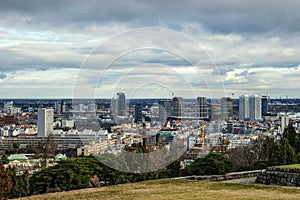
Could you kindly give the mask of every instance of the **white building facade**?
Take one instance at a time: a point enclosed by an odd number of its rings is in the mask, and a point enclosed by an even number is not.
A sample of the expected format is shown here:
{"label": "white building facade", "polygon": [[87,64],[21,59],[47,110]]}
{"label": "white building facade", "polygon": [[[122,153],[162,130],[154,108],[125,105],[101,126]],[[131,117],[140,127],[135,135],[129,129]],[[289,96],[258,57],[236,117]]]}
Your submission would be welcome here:
{"label": "white building facade", "polygon": [[249,114],[250,112],[250,119],[251,121],[262,120],[262,113],[261,96],[257,95],[251,95],[249,98],[250,109]]}
{"label": "white building facade", "polygon": [[242,120],[248,120],[250,117],[250,112],[249,107],[250,109],[249,102],[249,96],[247,95],[243,95],[239,97],[239,119]]}
{"label": "white building facade", "polygon": [[53,129],[53,120],[54,110],[52,109],[43,108],[38,110],[38,136],[41,137],[46,137],[50,134],[52,133]]}

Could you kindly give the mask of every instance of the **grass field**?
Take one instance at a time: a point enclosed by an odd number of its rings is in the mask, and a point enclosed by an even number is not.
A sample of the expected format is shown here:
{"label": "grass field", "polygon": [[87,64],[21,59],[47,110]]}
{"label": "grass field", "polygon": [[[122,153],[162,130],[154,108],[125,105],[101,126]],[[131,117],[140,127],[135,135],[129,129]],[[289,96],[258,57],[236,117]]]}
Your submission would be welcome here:
{"label": "grass field", "polygon": [[300,164],[291,164],[293,165],[288,165],[276,166],[279,168],[294,168],[299,169],[300,168]]}
{"label": "grass field", "polygon": [[70,199],[74,200],[95,199],[107,200],[124,199],[128,200],[135,199],[148,199],[152,200],[163,199],[167,200],[168,199],[172,200],[179,199],[204,199],[208,200],[219,199],[217,200],[226,199],[236,200],[245,199],[282,199],[300,199],[300,188],[290,187],[269,186],[259,185],[251,185],[228,183],[224,183],[193,181],[183,180],[163,179],[161,180],[147,181],[138,183],[134,183],[112,186],[71,191],[32,196],[23,198],[25,200],[34,200],[61,199],[65,200]]}

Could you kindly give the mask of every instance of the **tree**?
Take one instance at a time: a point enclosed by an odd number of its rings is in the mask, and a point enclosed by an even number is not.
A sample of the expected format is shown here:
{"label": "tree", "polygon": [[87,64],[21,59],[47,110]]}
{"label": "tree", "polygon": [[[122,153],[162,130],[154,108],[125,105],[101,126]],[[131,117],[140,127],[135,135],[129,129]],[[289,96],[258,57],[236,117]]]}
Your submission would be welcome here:
{"label": "tree", "polygon": [[294,127],[290,124],[285,128],[283,135],[282,136],[287,139],[289,143],[294,149],[296,153],[299,153],[300,151],[300,135],[296,133],[296,131]]}
{"label": "tree", "polygon": [[257,168],[256,164],[262,162],[266,164],[270,156],[268,155],[272,148],[271,146],[273,145],[274,141],[273,139],[266,138],[263,136],[259,136],[251,145],[243,146],[236,147],[229,150],[226,153],[233,166],[233,170],[236,170],[251,169],[251,166],[254,166],[254,168]]}
{"label": "tree", "polygon": [[54,135],[53,134],[49,134],[45,139],[45,140],[39,143],[39,145],[38,149],[36,149],[38,156],[43,158],[43,167],[47,167],[47,159],[48,159],[54,156],[57,146],[54,139]]}
{"label": "tree", "polygon": [[209,175],[224,174],[228,172],[232,169],[232,165],[228,158],[221,154],[217,154],[213,152],[210,152],[209,154],[202,158],[197,159],[186,168],[186,174],[189,175]]}
{"label": "tree", "polygon": [[9,198],[16,198],[21,197],[28,196],[30,191],[29,190],[29,174],[27,170],[23,175],[19,176],[17,176],[15,167],[10,167],[9,165],[8,172],[12,180],[12,186],[11,190],[9,194]]}
{"label": "tree", "polygon": [[289,164],[296,163],[297,161],[297,155],[292,147],[289,143],[286,136],[279,141],[273,139],[268,137],[265,138],[261,137],[257,139],[254,144],[246,146],[239,147],[234,149],[230,149],[227,154],[233,165],[233,169],[238,171],[242,170],[246,170],[266,168],[268,166],[273,166]]}
{"label": "tree", "polygon": [[289,143],[289,141],[285,138],[283,138],[281,142],[280,150],[281,162],[280,164],[285,165],[297,163],[297,156],[293,148]]}
{"label": "tree", "polygon": [[92,157],[78,157],[78,158],[59,161],[57,165],[45,168],[40,171],[35,173],[31,176],[29,181],[30,183],[30,190],[31,194],[35,194],[44,193],[52,191],[65,191],[85,188],[89,187],[89,181],[91,177],[96,174],[102,180],[101,172],[103,172],[103,165],[99,161]]}
{"label": "tree", "polygon": [[9,175],[8,171],[7,171],[2,163],[0,163],[0,199],[8,199],[8,196],[10,191],[12,187],[12,181],[10,176]]}
{"label": "tree", "polygon": [[169,178],[173,177],[177,177],[181,175],[181,167],[180,162],[181,161],[177,160],[175,161],[169,165],[167,167],[167,175]]}
{"label": "tree", "polygon": [[283,138],[286,138],[291,146],[294,146],[295,144],[296,139],[296,135],[297,135],[294,127],[290,124],[285,128],[283,135],[282,134]]}
{"label": "tree", "polygon": [[57,165],[45,168],[40,171],[36,172],[31,176],[29,181],[30,185],[30,194],[39,194],[48,192],[61,191],[65,191],[77,189],[81,189],[89,187],[90,178],[91,178],[96,174],[102,182],[107,185],[111,185],[132,182],[147,180],[152,179],[157,179],[159,174],[156,171],[147,173],[139,174],[132,174],[118,171],[111,168],[103,164],[93,157],[89,156],[90,157],[81,157],[64,160],[59,162]]}
{"label": "tree", "polygon": [[270,166],[283,165],[288,164],[292,164],[297,162],[297,156],[294,150],[286,138],[284,138],[279,142],[273,140],[275,139],[269,139],[269,137],[266,141],[265,146],[267,155],[267,159],[269,163]]}
{"label": "tree", "polygon": [[0,163],[5,164],[9,163],[8,162],[8,157],[6,155],[2,155],[0,162]]}

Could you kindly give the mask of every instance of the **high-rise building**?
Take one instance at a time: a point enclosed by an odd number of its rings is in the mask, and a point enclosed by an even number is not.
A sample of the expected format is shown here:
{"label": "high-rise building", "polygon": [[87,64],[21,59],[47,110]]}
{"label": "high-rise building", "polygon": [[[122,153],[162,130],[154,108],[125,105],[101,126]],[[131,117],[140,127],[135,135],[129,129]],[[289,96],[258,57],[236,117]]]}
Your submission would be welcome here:
{"label": "high-rise building", "polygon": [[172,107],[172,116],[177,117],[183,117],[184,113],[184,102],[183,97],[175,97],[173,98]]}
{"label": "high-rise building", "polygon": [[118,109],[117,103],[117,99],[116,98],[112,98],[111,101],[110,110],[112,115],[115,116],[116,116],[118,112],[117,108]]}
{"label": "high-rise building", "polygon": [[221,107],[219,102],[214,102],[216,101],[212,102],[209,105],[210,120],[213,121],[219,121],[221,118]]}
{"label": "high-rise building", "polygon": [[135,118],[134,119],[135,123],[140,122],[142,122],[142,116],[143,118],[142,113],[142,105],[139,103],[138,102],[135,106],[135,116],[134,114]]}
{"label": "high-rise building", "polygon": [[261,101],[261,97],[258,95],[251,95],[249,98],[250,112],[249,110],[250,116],[250,120],[252,121],[257,120],[261,120],[262,118],[261,112],[262,110]]}
{"label": "high-rise building", "polygon": [[54,108],[55,113],[65,113],[66,111],[66,107],[65,109],[66,106],[64,101],[56,101],[55,104],[55,110]]}
{"label": "high-rise building", "polygon": [[196,107],[197,117],[204,118],[208,118],[208,110],[207,101],[206,97],[197,97]]}
{"label": "high-rise building", "polygon": [[66,111],[66,104],[63,100],[61,103],[61,113],[65,113]]}
{"label": "high-rise building", "polygon": [[233,103],[231,98],[229,97],[222,97],[221,102],[221,120],[227,121],[231,119],[232,119],[233,111]]}
{"label": "high-rise building", "polygon": [[55,104],[55,113],[61,113],[61,101],[56,101]]}
{"label": "high-rise building", "polygon": [[53,109],[49,109],[43,108],[38,110],[38,136],[41,137],[46,137],[50,134],[52,133],[53,129],[53,117],[54,113]]}
{"label": "high-rise building", "polygon": [[247,95],[243,95],[239,97],[239,119],[242,120],[249,120],[250,118],[250,113],[249,96]]}
{"label": "high-rise building", "polygon": [[288,114],[285,114],[281,115],[281,133],[283,134],[285,129],[289,124],[289,115]]}
{"label": "high-rise building", "polygon": [[117,93],[117,114],[121,116],[125,115],[126,108],[126,104],[125,95],[124,93]]}
{"label": "high-rise building", "polygon": [[171,117],[172,107],[172,101],[170,100],[160,100],[158,104],[159,104],[159,121],[164,124],[167,121],[168,117]]}
{"label": "high-rise building", "polygon": [[261,101],[262,111],[261,112],[262,116],[267,116],[268,112],[268,96],[263,96],[261,97]]}

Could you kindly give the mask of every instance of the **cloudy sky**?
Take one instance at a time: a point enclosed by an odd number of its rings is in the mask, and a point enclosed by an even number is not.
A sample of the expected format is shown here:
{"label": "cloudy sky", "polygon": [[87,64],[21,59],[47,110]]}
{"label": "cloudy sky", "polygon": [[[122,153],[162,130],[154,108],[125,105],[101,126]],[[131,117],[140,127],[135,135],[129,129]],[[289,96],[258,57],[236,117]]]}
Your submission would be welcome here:
{"label": "cloudy sky", "polygon": [[247,94],[268,94],[272,97],[300,97],[300,2],[275,0],[265,1],[254,0],[250,1],[235,0],[187,1],[176,0],[164,1],[131,0],[121,1],[78,1],[37,1],[0,0],[0,98],[35,98],[112,97],[118,92],[125,92],[128,97],[171,97],[172,93],[178,96],[190,97],[201,96],[216,97]]}

